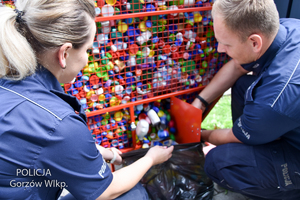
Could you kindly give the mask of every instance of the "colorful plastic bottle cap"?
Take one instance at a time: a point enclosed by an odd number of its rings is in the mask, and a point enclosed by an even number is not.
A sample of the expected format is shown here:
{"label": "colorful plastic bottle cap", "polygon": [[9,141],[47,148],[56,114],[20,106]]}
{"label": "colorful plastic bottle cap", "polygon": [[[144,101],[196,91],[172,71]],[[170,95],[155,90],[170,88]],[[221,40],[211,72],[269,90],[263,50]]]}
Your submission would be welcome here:
{"label": "colorful plastic bottle cap", "polygon": [[111,27],[115,26],[115,20],[109,20],[110,25]]}
{"label": "colorful plastic bottle cap", "polygon": [[194,22],[197,22],[195,23],[200,22],[202,21],[202,17],[200,13],[196,13],[195,15],[194,13]]}
{"label": "colorful plastic bottle cap", "polygon": [[[169,7],[169,10],[178,10],[178,7],[175,5],[173,5]],[[171,13],[172,16],[176,16],[179,14],[177,13]]]}
{"label": "colorful plastic bottle cap", "polygon": [[101,13],[101,9],[99,7],[95,7],[95,12],[96,16],[99,16]]}
{"label": "colorful plastic bottle cap", "polygon": [[127,18],[129,19],[125,19],[125,23],[128,24],[132,24],[133,22],[133,18]]}
{"label": "colorful plastic bottle cap", "polygon": [[110,26],[105,26],[101,28],[102,32],[105,34],[109,34],[110,32],[110,28],[111,30]]}
{"label": "colorful plastic bottle cap", "polygon": [[123,70],[126,66],[124,62],[117,60],[115,60],[115,64],[119,67],[119,70]]}
{"label": "colorful plastic bottle cap", "polygon": [[176,39],[180,40],[183,39],[183,34],[180,32],[179,31],[176,35]]}
{"label": "colorful plastic bottle cap", "polygon": [[165,42],[161,40],[158,41],[158,45],[161,49],[162,48],[165,46]]}
{"label": "colorful plastic bottle cap", "polygon": [[81,100],[80,98],[80,103],[82,104],[86,104],[87,103],[87,99],[86,98],[82,98]]}
{"label": "colorful plastic bottle cap", "polygon": [[103,125],[107,125],[108,123],[108,121],[109,120],[105,119],[101,121],[102,126]]}
{"label": "colorful plastic bottle cap", "polygon": [[172,53],[173,52],[177,52],[178,50],[178,46],[174,44],[172,44],[170,49]]}
{"label": "colorful plastic bottle cap", "polygon": [[115,5],[116,1],[117,0],[106,0],[106,2],[107,4],[113,6],[111,5]]}
{"label": "colorful plastic bottle cap", "polygon": [[143,104],[138,104],[140,105],[136,105],[136,110],[141,111],[143,110]]}
{"label": "colorful plastic bottle cap", "polygon": [[95,90],[95,94],[100,95],[101,93],[102,95],[104,91],[103,88],[98,88],[100,89]]}
{"label": "colorful plastic bottle cap", "polygon": [[159,130],[157,134],[157,136],[161,139],[165,139],[170,136],[169,135],[169,134],[167,130]]}
{"label": "colorful plastic bottle cap", "polygon": [[101,44],[103,44],[107,41],[108,37],[107,38],[105,34],[99,34],[97,37],[97,41]]}
{"label": "colorful plastic bottle cap", "polygon": [[140,76],[142,74],[142,70],[140,69],[136,69],[135,74],[136,72],[136,76]]}
{"label": "colorful plastic bottle cap", "polygon": [[113,144],[111,145],[115,147],[118,146],[119,143],[118,140],[114,139],[115,140],[112,140],[111,144]]}
{"label": "colorful plastic bottle cap", "polygon": [[147,27],[145,22],[143,20],[139,25],[139,29],[144,32],[147,31]]}
{"label": "colorful plastic bottle cap", "polygon": [[97,4],[99,7],[103,7],[105,4],[104,0],[98,0],[97,3]]}
{"label": "colorful plastic bottle cap", "polygon": [[150,50],[150,52],[148,56],[151,57],[153,57],[155,55],[155,51],[154,50]]}
{"label": "colorful plastic bottle cap", "polygon": [[171,46],[170,45],[166,45],[163,47],[163,51],[165,54],[169,54],[171,51]]}
{"label": "colorful plastic bottle cap", "polygon": [[125,96],[124,95],[123,100],[128,101],[130,100],[130,97],[129,96]]}
{"label": "colorful plastic bottle cap", "polygon": [[139,46],[137,44],[133,44],[129,46],[129,50],[130,54],[135,55],[136,55],[139,49]]}
{"label": "colorful plastic bottle cap", "polygon": [[131,94],[133,90],[132,91],[132,87],[128,86],[127,86],[125,91],[127,94]]}
{"label": "colorful plastic bottle cap", "polygon": [[99,83],[99,79],[96,75],[92,75],[90,78],[90,80],[89,80],[91,85],[97,85]]}
{"label": "colorful plastic bottle cap", "polygon": [[141,113],[138,117],[139,120],[144,119],[148,118],[147,117],[146,113]]}
{"label": "colorful plastic bottle cap", "polygon": [[203,61],[202,63],[202,67],[205,68],[207,68],[208,64],[207,65],[207,61]]}
{"label": "colorful plastic bottle cap", "polygon": [[98,100],[100,101],[104,101],[105,100],[105,96],[106,95],[103,94],[99,95]]}
{"label": "colorful plastic bottle cap", "polygon": [[145,46],[142,50],[142,53],[144,57],[148,56],[150,53],[150,48],[146,47]]}
{"label": "colorful plastic bottle cap", "polygon": [[146,7],[146,12],[156,11],[155,10],[155,6],[151,4],[147,4]]}
{"label": "colorful plastic bottle cap", "polygon": [[119,101],[120,102],[118,98],[116,97],[112,97],[109,102],[111,107],[114,106],[119,105]]}
{"label": "colorful plastic bottle cap", "polygon": [[147,28],[151,28],[152,26],[152,22],[149,20],[148,19],[145,23]]}
{"label": "colorful plastic bottle cap", "polygon": [[118,24],[118,31],[124,33],[128,30],[128,25],[125,23],[120,21]]}
{"label": "colorful plastic bottle cap", "polygon": [[94,102],[96,102],[98,99],[98,95],[94,94],[92,94],[90,99]]}
{"label": "colorful plastic bottle cap", "polygon": [[123,94],[122,93],[124,89],[125,88],[121,85],[116,85],[114,89],[116,94],[121,95],[119,94]]}
{"label": "colorful plastic bottle cap", "polygon": [[104,5],[102,8],[102,16],[106,17],[107,16],[113,16],[114,14],[114,8],[112,6],[108,5]]}
{"label": "colorful plastic bottle cap", "polygon": [[157,134],[153,132],[153,133],[150,134],[151,141],[152,139],[154,141],[156,138],[157,140]]}
{"label": "colorful plastic bottle cap", "polygon": [[184,0],[184,3],[182,3],[186,6],[194,6],[195,2],[195,0]]}
{"label": "colorful plastic bottle cap", "polygon": [[161,117],[165,115],[165,113],[161,110],[160,109],[158,113],[157,113],[159,117]]}
{"label": "colorful plastic bottle cap", "polygon": [[117,122],[121,121],[123,117],[123,113],[119,111],[114,114],[114,118]]}
{"label": "colorful plastic bottle cap", "polygon": [[183,55],[183,58],[187,60],[189,57],[190,56],[189,53],[185,52]]}

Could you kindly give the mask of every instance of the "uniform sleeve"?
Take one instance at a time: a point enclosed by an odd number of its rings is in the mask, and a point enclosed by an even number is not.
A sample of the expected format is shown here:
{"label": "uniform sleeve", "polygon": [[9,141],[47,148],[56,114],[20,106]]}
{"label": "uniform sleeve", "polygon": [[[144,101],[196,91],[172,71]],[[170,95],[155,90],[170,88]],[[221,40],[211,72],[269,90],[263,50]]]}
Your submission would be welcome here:
{"label": "uniform sleeve", "polygon": [[45,170],[50,183],[63,183],[60,185],[51,185],[51,187],[62,187],[64,183],[66,188],[76,199],[95,199],[102,194],[111,183],[113,176],[108,166],[95,146],[95,143],[84,121],[78,116],[74,114],[66,117],[61,121],[57,125],[54,131],[49,134],[49,142],[41,151],[36,163],[36,167]]}
{"label": "uniform sleeve", "polygon": [[290,119],[288,117],[277,112],[269,106],[263,105],[259,105],[252,102],[246,105],[244,109],[243,114],[235,122],[232,129],[235,136],[243,143],[251,145],[255,145],[264,144],[275,140],[282,136],[289,131],[297,127],[299,125]]}

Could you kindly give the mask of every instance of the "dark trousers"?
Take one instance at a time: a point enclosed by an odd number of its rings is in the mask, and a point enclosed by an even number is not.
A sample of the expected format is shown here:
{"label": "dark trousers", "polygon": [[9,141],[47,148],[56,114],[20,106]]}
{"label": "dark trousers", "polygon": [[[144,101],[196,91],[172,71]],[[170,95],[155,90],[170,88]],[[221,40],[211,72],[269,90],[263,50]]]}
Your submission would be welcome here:
{"label": "dark trousers", "polygon": [[[253,199],[261,200],[262,199],[273,200],[277,199],[296,200],[300,199],[300,151],[283,140],[279,140],[268,144],[253,146],[236,143],[231,143],[218,146],[211,150],[206,156],[205,167],[205,171],[212,180],[221,186],[229,190],[240,193]],[[251,76],[242,76],[232,88],[232,115],[233,123],[243,113],[244,103],[244,95],[246,90],[255,79],[257,77]]]}

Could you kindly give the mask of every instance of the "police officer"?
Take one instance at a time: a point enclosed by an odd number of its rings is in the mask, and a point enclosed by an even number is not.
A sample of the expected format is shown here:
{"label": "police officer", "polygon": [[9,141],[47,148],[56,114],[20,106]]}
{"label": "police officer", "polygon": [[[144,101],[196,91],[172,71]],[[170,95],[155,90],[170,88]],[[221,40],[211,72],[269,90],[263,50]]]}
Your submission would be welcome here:
{"label": "police officer", "polygon": [[216,0],[213,6],[212,12],[215,36],[218,42],[218,51],[227,53],[232,59],[224,65],[208,85],[191,104],[204,111],[209,104],[229,88],[232,87],[232,111],[233,125],[232,129],[206,130],[202,131],[202,139],[216,145],[206,156],[205,171],[214,181],[223,187],[233,191],[241,193],[254,199],[300,199],[300,193],[300,103],[299,99],[300,91],[300,21],[295,19],[279,19],[279,15],[273,0]]}
{"label": "police officer", "polygon": [[148,199],[147,191],[141,186],[137,184],[150,167],[163,162],[170,158],[173,148],[154,147],[150,149],[145,156],[128,166],[112,173],[104,160],[121,163],[120,151],[112,149],[97,148],[86,124],[86,116],[79,102],[75,97],[65,94],[61,87],[60,83],[69,83],[87,63],[88,59],[87,50],[92,47],[96,30],[94,0],[54,0],[50,1],[30,0],[18,0],[16,4],[16,10],[5,6],[0,7],[0,149],[0,199],[58,199],[64,187],[71,193],[65,198],[86,199]]}

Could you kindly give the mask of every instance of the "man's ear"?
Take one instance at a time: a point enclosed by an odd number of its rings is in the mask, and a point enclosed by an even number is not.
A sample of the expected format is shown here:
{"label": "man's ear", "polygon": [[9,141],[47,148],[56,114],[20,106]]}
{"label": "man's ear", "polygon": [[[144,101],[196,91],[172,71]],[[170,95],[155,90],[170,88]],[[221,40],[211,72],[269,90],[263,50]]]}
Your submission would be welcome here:
{"label": "man's ear", "polygon": [[72,44],[70,43],[66,43],[64,44],[59,48],[58,53],[58,57],[59,63],[61,67],[61,68],[65,69],[66,67],[66,59],[68,58],[69,54],[69,50],[72,49]]}
{"label": "man's ear", "polygon": [[256,34],[251,34],[253,35],[250,35],[248,39],[250,39],[247,41],[249,41],[253,50],[253,52],[257,53],[261,51],[262,47],[262,37],[260,35]]}

